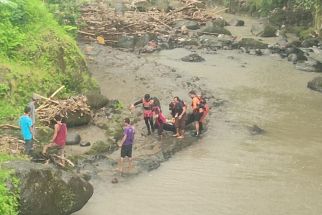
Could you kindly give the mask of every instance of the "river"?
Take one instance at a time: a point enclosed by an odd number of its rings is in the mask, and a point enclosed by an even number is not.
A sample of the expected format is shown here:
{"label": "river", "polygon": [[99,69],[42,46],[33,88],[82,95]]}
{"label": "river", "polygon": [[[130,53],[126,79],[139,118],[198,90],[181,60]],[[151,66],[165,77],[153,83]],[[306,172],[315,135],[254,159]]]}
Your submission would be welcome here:
{"label": "river", "polygon": [[[166,50],[147,57],[147,59],[176,68],[178,73],[185,76],[197,76],[204,80],[205,86],[215,92],[215,97],[221,98],[227,101],[222,109],[214,110],[206,134],[194,145],[178,153],[157,170],[137,176],[130,180],[117,184],[112,184],[108,181],[95,184],[95,194],[83,209],[75,214],[80,215],[104,215],[108,214],[119,215],[127,214],[138,215],[146,214],[163,215],[199,214],[208,215],[219,214],[223,215],[268,214],[299,214],[322,214],[322,146],[321,142],[322,138],[322,94],[309,90],[306,86],[307,82],[318,75],[295,70],[295,66],[276,56],[253,56],[233,51],[220,51],[212,56],[201,52],[206,61],[201,63],[185,63],[179,59],[191,52],[184,49]],[[255,124],[264,129],[265,133],[261,135],[251,135],[247,127]]]}

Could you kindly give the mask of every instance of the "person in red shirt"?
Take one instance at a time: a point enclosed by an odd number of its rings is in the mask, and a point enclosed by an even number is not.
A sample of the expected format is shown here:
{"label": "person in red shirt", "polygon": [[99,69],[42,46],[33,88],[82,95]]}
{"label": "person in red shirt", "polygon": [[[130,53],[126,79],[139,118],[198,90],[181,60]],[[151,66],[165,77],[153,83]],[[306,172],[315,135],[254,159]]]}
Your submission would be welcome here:
{"label": "person in red shirt", "polygon": [[54,129],[54,133],[51,142],[43,147],[43,149],[42,153],[45,154],[47,153],[48,148],[58,148],[59,150],[59,155],[60,155],[62,159],[62,163],[60,163],[64,166],[65,165],[64,160],[64,148],[66,143],[67,133],[67,128],[66,124],[62,122],[62,118],[60,115],[56,115],[55,118],[56,123]]}

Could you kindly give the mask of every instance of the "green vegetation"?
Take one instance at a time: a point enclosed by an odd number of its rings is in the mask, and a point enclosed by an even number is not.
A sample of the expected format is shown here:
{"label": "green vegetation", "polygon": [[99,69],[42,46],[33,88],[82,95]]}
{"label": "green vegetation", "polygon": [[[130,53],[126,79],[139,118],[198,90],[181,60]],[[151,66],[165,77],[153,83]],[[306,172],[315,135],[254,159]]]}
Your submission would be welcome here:
{"label": "green vegetation", "polygon": [[80,16],[79,8],[80,10],[81,5],[88,1],[89,0],[46,0],[46,6],[51,13],[55,15],[54,16],[57,21],[70,35],[75,37],[77,32],[78,26],[82,24],[82,23],[77,22]]}
{"label": "green vegetation", "polygon": [[[19,181],[16,177],[12,176],[11,171],[0,168],[0,214],[12,215],[16,215],[18,214],[19,202],[19,193],[18,191]],[[0,154],[0,165],[4,162],[9,160],[16,159],[18,158],[14,157],[4,154]],[[7,185],[8,183],[10,186],[10,190]]]}
{"label": "green vegetation", "polygon": [[[13,117],[17,118],[17,114],[23,110],[23,107],[31,97],[32,92],[37,92],[46,96],[53,92],[62,85],[66,85],[66,90],[60,96],[64,97],[91,89],[95,88],[96,84],[91,78],[88,72],[84,58],[77,46],[73,38],[69,36],[63,27],[59,25],[50,13],[42,1],[38,0],[0,0],[0,72],[0,121],[9,120]],[[70,25],[67,22],[65,27]]]}

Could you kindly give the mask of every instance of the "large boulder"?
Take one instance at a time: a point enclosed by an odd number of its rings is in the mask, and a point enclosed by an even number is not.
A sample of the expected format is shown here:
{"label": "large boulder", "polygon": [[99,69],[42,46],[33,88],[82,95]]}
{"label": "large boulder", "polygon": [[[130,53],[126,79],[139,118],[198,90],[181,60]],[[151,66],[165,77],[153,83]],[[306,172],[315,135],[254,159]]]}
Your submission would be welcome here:
{"label": "large boulder", "polygon": [[265,49],[269,46],[268,45],[260,41],[256,40],[252,38],[243,38],[235,44],[236,48],[245,47],[243,48],[258,49]]}
{"label": "large boulder", "polygon": [[81,136],[79,134],[75,133],[68,133],[67,136],[66,141],[66,145],[76,145],[80,143],[81,141]]}
{"label": "large boulder", "polygon": [[89,123],[91,119],[92,118],[90,114],[84,114],[83,112],[77,111],[75,112],[68,112],[67,115],[66,120],[65,120],[68,127],[73,127],[78,126],[85,125]]}
{"label": "large boulder", "polygon": [[224,19],[220,17],[221,18],[216,18],[216,19],[212,21],[212,24],[215,26],[222,27],[229,26],[229,23]]}
{"label": "large boulder", "polygon": [[232,19],[229,23],[230,26],[244,26],[245,24],[246,23],[242,20],[234,18],[235,19]]}
{"label": "large boulder", "polygon": [[93,109],[99,109],[103,107],[108,104],[109,100],[104,96],[97,90],[98,91],[91,91],[87,93],[86,92],[87,101],[88,105]]}
{"label": "large boulder", "polygon": [[317,77],[312,80],[308,82],[307,87],[313,90],[320,92],[322,92],[322,77]]}
{"label": "large boulder", "polygon": [[1,168],[6,168],[14,170],[14,174],[20,181],[19,189],[20,197],[19,195],[20,203],[20,215],[68,215],[81,209],[91,197],[93,193],[93,186],[87,181],[75,174],[59,170],[52,167],[41,164],[32,163],[28,161],[10,161],[12,162],[2,164]]}
{"label": "large boulder", "polygon": [[206,60],[199,55],[195,53],[193,54],[191,54],[180,59],[183,61],[186,62],[201,62]]}
{"label": "large boulder", "polygon": [[203,35],[199,37],[199,40],[203,47],[206,47],[212,49],[221,49],[226,46],[231,46],[233,42],[233,38],[232,37],[228,35],[224,35],[220,37],[217,37],[209,35]]}
{"label": "large boulder", "polygon": [[120,37],[118,41],[116,46],[122,48],[129,49],[133,49],[135,46],[137,39],[135,36],[130,36],[124,35]]}
{"label": "large boulder", "polygon": [[317,38],[307,38],[309,39],[305,39],[301,44],[302,47],[307,48],[315,46],[318,46],[320,42],[321,41]]}
{"label": "large boulder", "polygon": [[277,29],[273,26],[269,24],[265,24],[267,25],[264,25],[263,32],[259,35],[262,37],[275,37],[276,35],[276,33]]}
{"label": "large boulder", "polygon": [[212,22],[207,22],[205,27],[204,25],[204,27],[200,29],[200,32],[207,33],[217,34],[232,35],[231,32],[223,27],[217,25]]}
{"label": "large boulder", "polygon": [[190,20],[178,20],[174,21],[174,27],[179,28],[183,27],[184,26],[188,29],[192,30],[196,30],[200,28],[199,24],[198,23],[198,22]]}
{"label": "large boulder", "polygon": [[296,65],[296,69],[303,71],[310,72],[322,72],[322,64],[321,62],[317,60],[312,58],[308,58],[308,60],[302,63]]}
{"label": "large boulder", "polygon": [[251,28],[251,33],[256,36],[267,37],[275,37],[276,35],[277,29],[273,26],[270,24],[258,23],[260,24],[253,24]]}

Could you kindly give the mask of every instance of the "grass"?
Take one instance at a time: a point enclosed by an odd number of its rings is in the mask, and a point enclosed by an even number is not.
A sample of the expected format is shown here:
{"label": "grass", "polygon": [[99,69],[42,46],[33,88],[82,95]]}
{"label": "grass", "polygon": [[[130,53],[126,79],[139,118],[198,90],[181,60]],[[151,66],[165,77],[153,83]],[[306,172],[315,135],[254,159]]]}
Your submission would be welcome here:
{"label": "grass", "polygon": [[[11,215],[15,215],[19,214],[19,190],[18,188],[19,184],[19,180],[15,177],[12,175],[12,171],[5,169],[1,168],[0,171],[0,214]],[[0,152],[0,165],[5,162],[11,160],[15,160],[18,158],[5,154],[1,154]],[[10,186],[10,190],[7,185],[8,183]]]}
{"label": "grass", "polygon": [[42,1],[38,0],[7,0],[0,2],[0,62],[0,121],[9,120],[12,116],[16,116],[23,108],[30,99],[33,92],[37,92],[42,95],[47,96],[53,92],[62,85],[65,85],[66,89],[60,96],[65,97],[87,91],[98,87],[88,72],[85,60],[73,37],[69,36],[64,27],[59,25]]}

